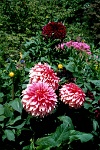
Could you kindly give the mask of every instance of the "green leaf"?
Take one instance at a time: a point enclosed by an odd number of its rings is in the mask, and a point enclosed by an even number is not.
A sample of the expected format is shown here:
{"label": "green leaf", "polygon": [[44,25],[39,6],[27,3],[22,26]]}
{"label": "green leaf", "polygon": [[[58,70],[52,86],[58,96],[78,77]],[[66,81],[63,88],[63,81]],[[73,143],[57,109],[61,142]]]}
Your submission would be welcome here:
{"label": "green leaf", "polygon": [[4,109],[3,105],[0,104],[0,115],[4,114]]}
{"label": "green leaf", "polygon": [[22,89],[25,89],[27,86],[27,84],[22,84]]}
{"label": "green leaf", "polygon": [[24,127],[25,123],[25,120],[22,124],[15,126],[8,126],[9,128],[16,129],[22,129]]}
{"label": "green leaf", "polygon": [[13,141],[15,141],[15,136],[12,130],[8,130],[8,129],[4,131],[5,134],[8,140]]}
{"label": "green leaf", "polygon": [[93,137],[93,135],[89,133],[79,132],[80,131],[71,130],[70,133],[70,138],[69,136],[70,142],[71,144],[72,141],[79,140],[83,143],[84,142],[86,142],[92,139]]}
{"label": "green leaf", "polygon": [[100,88],[100,80],[89,80],[89,82],[93,83],[95,85]]}
{"label": "green leaf", "polygon": [[92,106],[93,105],[86,102],[84,104],[84,108],[87,109],[91,108]]}
{"label": "green leaf", "polygon": [[28,146],[25,146],[21,149],[24,150],[29,150],[29,146],[30,148],[29,144]]}
{"label": "green leaf", "polygon": [[3,102],[3,98],[1,96],[0,98],[0,102]]}
{"label": "green leaf", "polygon": [[0,117],[0,121],[4,121],[4,120],[6,117],[2,115]]}
{"label": "green leaf", "polygon": [[62,77],[60,81],[60,85],[64,84],[66,81],[66,77]]}
{"label": "green leaf", "polygon": [[29,55],[29,52],[24,52],[23,56],[22,54],[23,59]]}
{"label": "green leaf", "polygon": [[82,143],[85,142],[87,142],[93,138],[93,135],[88,133],[89,134],[85,133],[83,133],[81,134],[76,136]]}
{"label": "green leaf", "polygon": [[4,115],[7,117],[12,117],[13,115],[13,113],[9,105],[5,104],[4,107]]}
{"label": "green leaf", "polygon": [[74,72],[75,70],[75,63],[74,62],[70,62],[66,65],[64,65],[65,68],[71,72]]}
{"label": "green leaf", "polygon": [[51,150],[52,147],[47,147],[47,148],[44,146],[38,146],[37,145],[36,150]]}
{"label": "green leaf", "polygon": [[93,128],[95,132],[99,126],[98,122],[95,120],[93,120]]}
{"label": "green leaf", "polygon": [[21,99],[16,98],[16,99],[12,101],[9,103],[12,107],[13,109],[21,113],[22,113],[22,104],[20,100]]}
{"label": "green leaf", "polygon": [[1,99],[4,95],[1,91],[0,93],[0,97]]}
{"label": "green leaf", "polygon": [[71,119],[68,117],[66,116],[62,116],[57,118],[61,121],[63,121],[63,123],[58,127],[57,127],[56,131],[48,136],[41,138],[36,141],[36,144],[39,145],[38,148],[38,150],[41,146],[45,147],[43,148],[48,150],[53,147],[58,147],[60,146],[62,142],[67,141],[69,138],[70,133],[69,131],[73,129],[73,125]]}
{"label": "green leaf", "polygon": [[21,120],[21,116],[20,116],[16,117],[16,118],[12,120],[10,119],[6,125],[9,126],[7,125],[12,125],[18,121]]}

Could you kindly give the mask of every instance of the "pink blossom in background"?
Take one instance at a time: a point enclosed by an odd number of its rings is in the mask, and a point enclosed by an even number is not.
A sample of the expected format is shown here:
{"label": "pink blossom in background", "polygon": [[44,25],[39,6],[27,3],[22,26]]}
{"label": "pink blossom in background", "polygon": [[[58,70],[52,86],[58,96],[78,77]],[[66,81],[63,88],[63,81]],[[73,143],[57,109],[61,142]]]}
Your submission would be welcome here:
{"label": "pink blossom in background", "polygon": [[59,44],[57,48],[60,49],[62,49],[63,51],[64,47],[65,45],[66,47],[66,43],[61,43],[63,44]]}
{"label": "pink blossom in background", "polygon": [[54,109],[57,103],[57,96],[52,87],[49,87],[47,83],[39,82],[32,84],[28,84],[26,89],[22,91],[22,104],[25,110],[33,116],[37,116],[44,117],[46,115],[50,114]]}
{"label": "pink blossom in background", "polygon": [[86,52],[89,56],[91,54],[90,47],[88,44],[82,42],[78,42],[70,41],[69,42],[58,44],[58,48],[64,50],[64,46],[67,46],[68,48],[72,47],[77,50]]}
{"label": "pink blossom in background", "polygon": [[73,83],[71,83],[63,85],[61,89],[60,88],[60,92],[61,102],[62,100],[65,104],[69,104],[70,107],[78,108],[82,106],[85,100],[85,94],[82,90],[82,89],[77,86],[77,85]]}
{"label": "pink blossom in background", "polygon": [[42,64],[41,62],[37,64],[33,67],[31,69],[29,73],[30,81],[29,80],[30,85],[32,83],[38,82],[39,81],[48,83],[49,87],[50,85],[55,91],[58,87],[59,85],[59,77],[58,79],[57,74],[52,70],[54,69],[50,69],[52,68],[46,63]]}
{"label": "pink blossom in background", "polygon": [[69,49],[72,45],[72,41],[68,41],[70,42],[66,42],[65,44]]}

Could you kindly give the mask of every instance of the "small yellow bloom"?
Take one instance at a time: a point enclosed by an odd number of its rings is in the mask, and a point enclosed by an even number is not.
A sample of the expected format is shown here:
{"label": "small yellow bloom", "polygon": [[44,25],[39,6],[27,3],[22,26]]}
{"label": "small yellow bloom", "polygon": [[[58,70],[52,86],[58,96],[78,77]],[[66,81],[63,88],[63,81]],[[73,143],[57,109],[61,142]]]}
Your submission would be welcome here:
{"label": "small yellow bloom", "polygon": [[22,54],[23,53],[19,52],[20,56],[20,59],[22,59]]}
{"label": "small yellow bloom", "polygon": [[62,69],[63,67],[63,65],[62,64],[58,64],[58,69]]}
{"label": "small yellow bloom", "polygon": [[49,18],[49,16],[46,16],[46,18]]}
{"label": "small yellow bloom", "polygon": [[14,75],[14,72],[10,72],[9,75],[10,77],[14,77],[15,73]]}
{"label": "small yellow bloom", "polygon": [[86,42],[84,41],[86,40],[82,40],[82,43]]}

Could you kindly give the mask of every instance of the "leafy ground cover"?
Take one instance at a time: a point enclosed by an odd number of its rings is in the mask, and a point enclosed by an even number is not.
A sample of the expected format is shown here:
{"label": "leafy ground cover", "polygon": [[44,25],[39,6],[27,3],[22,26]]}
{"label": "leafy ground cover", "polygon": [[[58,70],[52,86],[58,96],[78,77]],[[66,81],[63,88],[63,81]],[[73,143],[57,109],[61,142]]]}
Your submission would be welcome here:
{"label": "leafy ground cover", "polygon": [[[63,150],[67,149],[72,150],[87,149],[87,147],[94,150],[100,150],[100,51],[98,39],[94,37],[98,28],[95,29],[92,36],[91,33],[91,27],[89,26],[89,20],[88,16],[90,11],[90,6],[94,8],[100,4],[96,1],[91,1],[75,0],[71,1],[59,0],[44,1],[38,0],[2,0],[0,3],[0,29],[1,27],[0,36],[0,103],[0,150],[6,150],[10,149],[15,150]],[[94,29],[95,24],[93,24]]]}

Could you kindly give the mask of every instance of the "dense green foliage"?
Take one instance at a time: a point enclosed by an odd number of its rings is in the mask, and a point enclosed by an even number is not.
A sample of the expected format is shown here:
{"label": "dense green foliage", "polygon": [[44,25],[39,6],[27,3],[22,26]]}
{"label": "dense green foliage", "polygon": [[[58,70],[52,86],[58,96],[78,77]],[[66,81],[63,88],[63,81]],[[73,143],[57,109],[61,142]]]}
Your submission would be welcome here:
{"label": "dense green foliage", "polygon": [[[99,33],[100,29],[100,3],[96,0],[27,0],[1,0],[0,3],[0,69],[0,137],[0,150],[6,150],[10,149],[15,150],[61,150],[65,149],[74,150],[86,149],[88,147],[94,150],[100,150],[100,50],[99,46],[100,37]],[[25,89],[29,81],[29,69],[39,62],[48,63],[60,78],[60,85],[61,85],[67,82],[71,82],[74,78],[77,85],[82,88],[86,95],[86,100],[82,108],[76,109],[72,109],[65,105],[59,101],[58,105],[53,114],[47,116],[43,118],[33,117],[26,112],[22,107],[21,98],[22,90]],[[87,55],[72,48],[65,47],[65,50],[57,50],[57,46],[61,41],[57,39],[45,41],[42,35],[42,27],[51,21],[62,22],[66,26],[67,34],[63,42],[74,41],[85,42],[89,44],[92,55]],[[62,64],[64,68],[60,70],[58,68],[58,64]],[[8,75],[13,72],[15,76]],[[58,91],[56,91],[57,95]]]}

